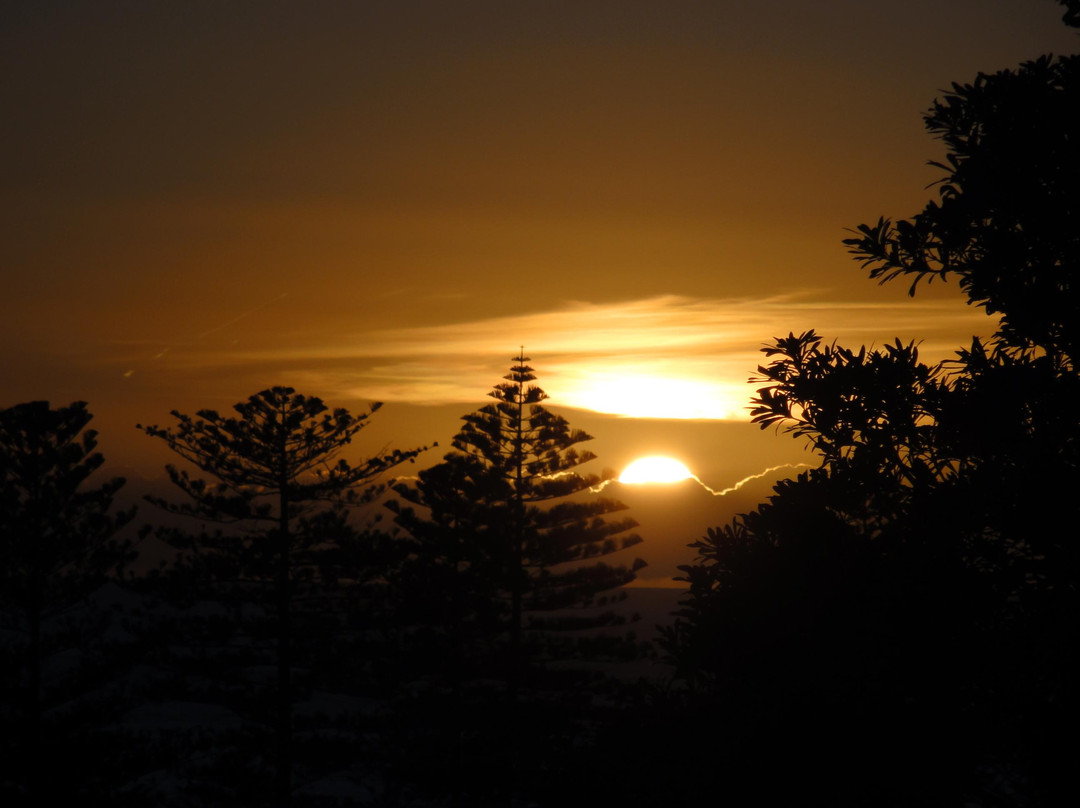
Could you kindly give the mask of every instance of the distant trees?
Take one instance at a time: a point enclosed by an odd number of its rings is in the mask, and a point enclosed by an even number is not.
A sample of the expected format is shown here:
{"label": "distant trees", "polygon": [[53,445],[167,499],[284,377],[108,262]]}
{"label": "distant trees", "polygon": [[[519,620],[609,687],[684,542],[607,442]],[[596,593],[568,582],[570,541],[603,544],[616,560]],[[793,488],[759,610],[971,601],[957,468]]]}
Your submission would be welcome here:
{"label": "distant trees", "polygon": [[292,388],[273,386],[234,406],[238,416],[224,416],[212,410],[200,410],[195,418],[173,411],[175,427],[140,426],[146,434],[164,441],[174,452],[210,477],[209,481],[171,465],[166,467],[171,481],[186,497],[181,503],[150,499],[171,512],[242,529],[212,535],[175,530],[163,534],[181,553],[180,561],[205,582],[231,582],[241,586],[270,587],[276,672],[277,799],[288,804],[292,789],[292,725],[295,605],[302,583],[327,571],[336,579],[338,573],[328,568],[325,550],[332,548],[339,555],[349,552],[348,541],[357,537],[348,523],[346,508],[371,496],[370,484],[379,474],[413,458],[420,450],[394,451],[373,456],[354,466],[339,456],[367,420],[368,414],[356,416],[341,408],[330,411],[320,399],[297,394]]}
{"label": "distant trees", "polygon": [[[742,730],[741,749],[783,737],[773,750],[836,801],[911,803],[932,793],[937,802],[1053,802],[1070,768],[1064,746],[1046,741],[1077,719],[1076,668],[1062,649],[1075,645],[1080,617],[1080,561],[1071,527],[1080,517],[1074,493],[1080,483],[1080,432],[1075,411],[1080,379],[1076,363],[1080,301],[1074,281],[1080,262],[1080,57],[1044,58],[954,88],[929,111],[926,126],[948,146],[938,198],[912,219],[861,226],[847,244],[875,279],[920,281],[956,277],[969,301],[1002,318],[990,340],[976,339],[951,362],[926,366],[911,343],[857,351],[823,343],[814,331],[777,339],[764,351],[773,361],[759,368],[753,420],[806,438],[821,458],[821,467],[777,484],[770,500],[697,542],[698,560],[682,570],[691,588],[663,644],[682,675],[714,700]],[[813,755],[806,728],[828,724],[847,743]],[[854,777],[835,774],[828,761],[839,758]]]}
{"label": "distant trees", "polygon": [[48,620],[86,597],[133,559],[131,542],[117,539],[118,532],[134,518],[134,509],[112,512],[113,499],[125,482],[121,477],[88,486],[88,480],[105,460],[96,450],[96,431],[86,428],[92,418],[84,401],[54,409],[45,401],[33,401],[0,410],[0,596],[4,632],[21,639],[5,648],[5,671],[15,672],[17,681],[4,682],[4,689],[13,700],[5,706],[3,720],[18,748],[4,751],[5,761],[22,759],[18,776],[30,792],[49,783],[43,749],[46,696],[41,667],[46,654],[60,650],[44,630]]}

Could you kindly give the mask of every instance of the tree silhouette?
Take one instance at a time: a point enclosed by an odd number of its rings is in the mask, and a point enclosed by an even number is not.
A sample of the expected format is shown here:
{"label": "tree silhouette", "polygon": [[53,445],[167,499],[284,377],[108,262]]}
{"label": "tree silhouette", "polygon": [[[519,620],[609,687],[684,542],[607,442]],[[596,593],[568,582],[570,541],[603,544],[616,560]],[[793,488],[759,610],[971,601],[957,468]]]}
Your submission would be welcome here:
{"label": "tree silhouette", "polygon": [[405,556],[395,576],[402,623],[422,629],[420,663],[435,661],[456,691],[469,670],[475,674],[495,663],[487,649],[505,617],[498,595],[506,558],[500,543],[500,511],[489,503],[500,482],[485,465],[473,456],[451,453],[440,463],[419,473],[414,481],[396,483],[392,488],[401,499],[390,499],[385,505],[395,513],[395,523],[407,532],[400,540]]}
{"label": "tree silhouette", "polygon": [[[601,558],[639,543],[632,519],[609,518],[626,507],[589,491],[612,475],[583,475],[576,470],[595,456],[578,448],[591,437],[542,405],[546,399],[522,351],[503,380],[489,394],[494,402],[467,415],[444,461],[393,487],[399,499],[387,503],[406,534],[402,539],[409,557],[393,577],[413,646],[411,679],[438,683],[417,689],[416,697],[402,702],[398,725],[408,728],[409,772],[430,794],[462,804],[509,804],[531,797],[542,802],[561,787],[551,774],[575,765],[583,747],[566,741],[589,731],[581,716],[595,716],[594,691],[571,661],[608,652],[607,639],[620,650],[637,647],[621,637],[595,638],[590,630],[623,622],[610,606],[626,594],[613,591],[632,580],[644,561],[621,567],[601,562]],[[506,688],[492,689],[493,674],[500,674]]]}
{"label": "tree silhouette", "polygon": [[576,448],[592,436],[571,428],[567,420],[542,406],[547,394],[531,382],[536,379],[522,352],[503,380],[489,394],[495,402],[462,417],[465,423],[453,441],[454,451],[447,455],[443,465],[422,476],[417,485],[400,485],[395,489],[403,498],[430,511],[426,521],[397,505],[398,522],[434,552],[439,564],[477,577],[481,603],[497,592],[508,601],[504,624],[509,637],[507,679],[511,696],[515,699],[522,681],[526,632],[535,637],[547,631],[593,624],[610,618],[569,614],[565,611],[603,604],[603,593],[629,583],[644,562],[637,560],[630,566],[611,566],[595,559],[635,545],[641,537],[626,533],[637,524],[631,519],[607,520],[603,518],[626,508],[610,498],[580,498],[607,477],[578,474],[577,467],[596,458],[592,453]]}
{"label": "tree silhouette", "polygon": [[[86,428],[92,418],[83,401],[53,410],[46,401],[33,401],[0,410],[0,594],[6,630],[26,636],[26,644],[10,660],[20,679],[8,693],[19,697],[4,716],[25,762],[19,774],[31,792],[50,782],[43,756],[45,695],[42,677],[42,660],[51,645],[42,634],[46,620],[83,599],[121,569],[134,557],[130,542],[116,539],[116,533],[134,518],[134,509],[110,513],[114,497],[126,481],[118,477],[90,487],[86,482],[105,460],[96,450],[96,431]],[[15,756],[10,749],[4,758]]]}
{"label": "tree silhouette", "polygon": [[[1070,770],[1068,747],[1048,741],[1076,720],[1076,666],[1062,650],[1076,642],[1080,564],[1071,529],[1080,517],[1073,495],[1080,480],[1080,429],[1076,426],[1078,293],[1071,278],[1080,266],[1080,115],[1080,57],[1044,58],[954,87],[926,116],[927,126],[948,148],[937,198],[912,219],[860,226],[846,244],[875,280],[910,279],[912,295],[921,281],[955,278],[969,302],[1000,318],[992,335],[937,366],[920,363],[915,345],[898,342],[875,351],[826,345],[814,331],[777,339],[763,351],[772,361],[758,369],[753,421],[806,439],[820,457],[820,467],[777,484],[769,501],[698,541],[696,563],[682,568],[690,589],[662,642],[681,675],[743,732],[735,755],[776,738],[771,752],[798,769],[803,782],[834,789],[834,801],[910,804],[932,792],[940,802],[1053,802]],[[817,755],[805,730],[827,724],[846,742]],[[839,783],[830,773],[830,755],[858,774]],[[751,778],[762,773],[751,755],[740,759]]]}
{"label": "tree silhouette", "polygon": [[[239,417],[225,417],[212,410],[200,410],[195,418],[172,411],[177,423],[173,428],[139,427],[147,434],[165,441],[170,449],[211,477],[210,482],[172,465],[166,467],[171,481],[187,496],[180,504],[149,497],[166,510],[202,520],[243,527],[245,532],[213,535],[167,531],[166,538],[181,551],[181,561],[212,580],[229,580],[272,586],[276,667],[276,794],[281,805],[291,800],[293,755],[292,737],[294,610],[300,582],[319,573],[319,550],[351,536],[344,510],[373,496],[372,481],[383,472],[415,457],[419,450],[383,452],[352,466],[339,455],[366,423],[369,414],[354,416],[341,407],[330,412],[320,399],[297,394],[292,388],[273,386],[234,406]],[[371,413],[382,405],[372,404]]]}
{"label": "tree silhouette", "polygon": [[[957,497],[981,500],[979,519],[998,542],[1016,576],[1028,577],[1060,592],[1072,588],[1078,564],[1073,544],[1062,532],[1060,504],[1071,500],[1079,457],[1074,400],[1079,391],[1080,295],[1073,277],[1080,266],[1080,129],[1075,112],[1080,106],[1080,57],[1042,57],[1016,68],[978,77],[971,84],[956,84],[927,114],[926,127],[947,146],[938,196],[912,219],[858,226],[856,237],[845,240],[852,253],[879,282],[911,277],[911,294],[921,280],[956,278],[969,303],[1001,318],[989,340],[977,339],[941,369],[947,377],[947,396],[940,393],[923,425],[932,434],[945,461],[953,464],[959,473],[951,482]],[[1049,508],[1025,508],[1020,503],[1043,500],[1056,504]],[[1075,24],[1076,3],[1065,3],[1067,24]]]}
{"label": "tree silhouette", "polygon": [[939,181],[939,196],[912,218],[894,223],[882,217],[875,225],[860,225],[857,236],[844,242],[881,283],[901,277],[911,278],[911,295],[920,281],[956,277],[969,302],[1001,316],[1001,342],[1015,350],[1039,349],[1071,365],[1077,360],[1080,293],[1071,277],[1080,258],[1080,211],[1074,203],[1080,178],[1080,158],[1075,141],[1075,116],[1080,103],[1080,59],[1045,56],[1014,69],[979,75],[971,84],[953,84],[952,91],[936,102],[926,118],[927,129],[943,141],[948,150],[945,161],[931,163],[946,174]]}

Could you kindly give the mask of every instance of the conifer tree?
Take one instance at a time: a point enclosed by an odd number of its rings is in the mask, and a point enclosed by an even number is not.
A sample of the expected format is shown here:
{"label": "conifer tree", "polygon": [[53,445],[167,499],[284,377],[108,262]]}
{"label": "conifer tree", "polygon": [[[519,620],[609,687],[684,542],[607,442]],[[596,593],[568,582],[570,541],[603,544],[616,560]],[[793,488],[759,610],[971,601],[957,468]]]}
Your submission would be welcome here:
{"label": "conifer tree", "polygon": [[[5,705],[2,723],[12,731],[16,745],[27,761],[16,774],[32,791],[49,782],[44,761],[46,692],[43,685],[42,662],[50,650],[57,651],[43,629],[48,619],[85,598],[132,559],[131,542],[116,539],[116,535],[134,516],[134,509],[110,513],[114,497],[126,481],[118,477],[90,487],[86,481],[105,461],[96,450],[96,431],[86,428],[92,417],[83,401],[53,410],[46,401],[31,401],[0,410],[0,604],[4,633],[24,640],[8,647],[19,683],[4,683],[5,692],[20,695],[11,706]],[[12,750],[7,750],[5,760],[13,760]]]}
{"label": "conifer tree", "polygon": [[[637,558],[631,566],[611,566],[596,559],[640,543],[641,537],[629,532],[637,523],[631,518],[607,520],[603,517],[626,509],[622,503],[606,498],[582,498],[585,493],[613,475],[581,475],[576,469],[596,456],[577,447],[592,438],[582,430],[572,429],[566,419],[542,406],[548,395],[532,382],[536,379],[522,351],[503,380],[489,394],[495,402],[463,417],[464,425],[453,440],[454,451],[447,455],[443,472],[433,472],[414,486],[398,486],[395,490],[406,499],[430,509],[441,540],[461,549],[471,567],[482,564],[495,571],[493,586],[509,604],[502,621],[509,636],[507,678],[511,696],[515,698],[522,679],[526,631],[534,635],[559,628],[582,628],[618,618],[610,612],[602,616],[566,617],[567,609],[603,605],[604,594],[632,581],[644,562]],[[456,479],[455,487],[471,499],[468,509],[455,515],[442,508],[447,477]],[[415,514],[397,521],[418,536]]]}
{"label": "conifer tree", "polygon": [[[173,503],[157,498],[147,498],[170,512],[242,528],[239,532],[191,535],[175,530],[163,535],[181,551],[181,561],[210,579],[266,587],[272,591],[276,676],[276,791],[279,804],[289,804],[292,788],[292,726],[295,602],[301,581],[319,575],[319,551],[352,535],[345,513],[347,506],[370,500],[378,490],[372,483],[379,474],[414,457],[420,450],[393,450],[352,465],[338,456],[367,422],[368,414],[354,416],[342,407],[329,411],[320,399],[297,394],[291,387],[272,387],[234,406],[239,417],[225,417],[212,410],[200,410],[195,419],[173,410],[174,428],[138,427],[149,435],[165,441],[170,449],[213,479],[209,482],[173,465],[166,466],[171,481],[186,495],[186,501]],[[372,413],[382,405],[372,404]]]}
{"label": "conifer tree", "polygon": [[498,597],[504,555],[499,544],[499,512],[488,505],[492,488],[498,481],[483,463],[471,456],[451,452],[440,464],[419,472],[414,481],[397,483],[392,489],[402,498],[385,503],[395,514],[395,523],[408,533],[399,539],[406,557],[395,575],[400,621],[417,634],[421,666],[435,661],[456,692],[469,668],[476,673],[492,662],[482,645],[489,644],[505,615]]}

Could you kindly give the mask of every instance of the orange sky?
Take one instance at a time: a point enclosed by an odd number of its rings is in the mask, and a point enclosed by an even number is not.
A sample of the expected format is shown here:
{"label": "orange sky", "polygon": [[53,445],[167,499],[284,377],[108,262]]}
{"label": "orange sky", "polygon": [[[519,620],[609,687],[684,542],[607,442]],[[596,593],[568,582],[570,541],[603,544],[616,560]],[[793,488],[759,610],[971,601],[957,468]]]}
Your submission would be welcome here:
{"label": "orange sky", "polygon": [[[0,7],[0,172],[0,407],[28,399],[88,400],[107,458],[149,474],[163,462],[132,424],[167,421],[169,409],[224,408],[271,384],[287,384],[345,407],[376,398],[386,401],[374,438],[403,446],[450,440],[459,415],[481,401],[523,343],[555,405],[650,414],[665,414],[743,419],[758,347],[775,335],[811,328],[846,343],[923,338],[926,355],[942,359],[973,334],[992,329],[949,288],[909,300],[902,287],[876,287],[843,252],[844,229],[884,215],[911,216],[926,200],[939,147],[923,133],[920,115],[944,86],[1048,52],[1072,52],[1076,42],[1051,0],[942,0],[879,5],[861,2],[481,3],[254,2],[153,4],[104,0],[82,3],[13,0]],[[622,419],[572,411],[596,436],[602,464],[616,466],[658,446],[678,453],[718,489],[798,448],[742,424]],[[652,399],[621,410],[621,401],[647,389]]]}

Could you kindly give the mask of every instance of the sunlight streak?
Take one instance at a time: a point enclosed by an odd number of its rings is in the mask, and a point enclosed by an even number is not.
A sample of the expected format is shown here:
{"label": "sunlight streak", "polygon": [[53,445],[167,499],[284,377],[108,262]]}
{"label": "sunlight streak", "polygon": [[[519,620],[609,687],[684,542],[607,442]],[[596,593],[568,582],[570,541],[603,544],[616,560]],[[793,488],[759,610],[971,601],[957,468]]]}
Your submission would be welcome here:
{"label": "sunlight streak", "polygon": [[698,478],[694,478],[710,493],[714,496],[724,496],[738,490],[750,482],[764,477],[772,472],[787,468],[795,469],[798,468],[810,468],[812,464],[802,463],[795,464],[781,464],[767,468],[758,473],[750,475],[740,480],[733,485],[719,491],[712,489]]}
{"label": "sunlight streak", "polygon": [[[812,464],[804,463],[787,463],[769,467],[757,473],[746,476],[732,485],[720,490],[713,489],[696,475],[688,472],[686,476],[673,481],[693,480],[712,496],[721,497],[736,492],[752,481],[761,479],[773,472],[784,469],[813,468]],[[616,483],[633,485],[640,484],[635,480],[623,480],[621,476],[606,480],[595,486],[590,487],[589,491],[593,493],[601,493],[612,484]]]}

